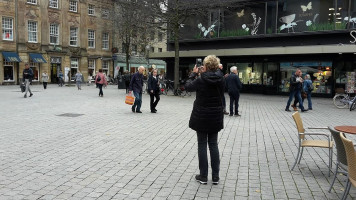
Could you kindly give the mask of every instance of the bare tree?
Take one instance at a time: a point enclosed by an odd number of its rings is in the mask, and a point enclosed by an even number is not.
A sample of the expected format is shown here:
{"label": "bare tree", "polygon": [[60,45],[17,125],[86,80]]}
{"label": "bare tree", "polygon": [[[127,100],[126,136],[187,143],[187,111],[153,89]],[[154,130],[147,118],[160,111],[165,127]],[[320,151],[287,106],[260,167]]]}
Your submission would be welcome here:
{"label": "bare tree", "polygon": [[217,5],[222,5],[221,0],[148,0],[152,13],[151,18],[155,18],[150,20],[156,23],[156,28],[161,29],[166,29],[169,35],[169,39],[174,40],[175,53],[174,76],[174,84],[175,90],[178,86],[179,82],[179,40],[181,39],[180,34],[180,29],[183,25],[186,19],[195,15],[207,15],[207,11]]}
{"label": "bare tree", "polygon": [[[118,37],[119,41],[122,42],[122,48],[124,52],[126,59],[126,63],[127,69],[129,66],[129,61],[133,50],[137,52],[146,53],[146,47],[149,43],[149,36],[150,28],[149,17],[150,11],[147,7],[147,4],[137,0],[115,0],[115,7],[114,22]],[[136,50],[132,48],[136,46]]]}

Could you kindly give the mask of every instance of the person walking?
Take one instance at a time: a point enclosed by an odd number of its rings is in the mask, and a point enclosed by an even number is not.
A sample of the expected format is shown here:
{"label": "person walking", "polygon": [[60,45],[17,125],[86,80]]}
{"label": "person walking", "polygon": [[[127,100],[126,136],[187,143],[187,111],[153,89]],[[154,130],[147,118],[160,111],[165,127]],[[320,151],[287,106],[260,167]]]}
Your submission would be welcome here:
{"label": "person walking", "polygon": [[[204,59],[202,68],[199,66],[195,66],[185,85],[185,89],[190,92],[196,91],[196,99],[194,102],[192,111],[189,122],[189,127],[197,132],[198,148],[198,157],[200,174],[195,176],[195,180],[203,184],[207,184],[208,176],[208,169],[207,146],[209,146],[212,174],[212,184],[219,184],[220,158],[219,159],[218,137],[218,132],[222,129],[224,124],[223,119],[224,119],[222,98],[224,90],[224,80],[223,75],[219,70],[219,63],[218,58],[214,55],[209,55]],[[200,70],[201,75],[197,76]]]}
{"label": "person walking", "polygon": [[[225,94],[223,96],[223,100],[222,98],[223,102],[223,112],[225,115],[229,115],[229,114],[226,110],[226,101]],[[222,74],[223,74],[222,69],[223,71],[223,65],[221,64],[219,64],[219,69]],[[224,80],[225,82],[225,78],[224,76]],[[225,93],[225,91],[223,92]]]}
{"label": "person walking", "polygon": [[[314,88],[313,85],[312,81],[310,80],[310,76],[308,73],[306,76],[305,74],[305,79],[303,85],[304,91],[305,91],[307,95],[308,105],[308,110],[312,110],[312,105],[311,94]],[[304,104],[304,99],[302,101]]]}
{"label": "person walking", "polygon": [[[237,74],[238,74],[238,71],[236,66],[234,66],[230,68],[230,70],[231,74],[226,77],[226,83],[228,91],[228,93],[230,97],[230,116],[233,116],[235,113],[235,116],[241,116],[239,113],[239,105],[240,91],[242,88],[242,84]],[[235,105],[235,110],[234,108]]]}
{"label": "person walking", "polygon": [[83,79],[83,75],[79,72],[81,71],[77,71],[77,74],[76,72],[75,77],[76,83],[78,90],[81,90],[81,84]]}
{"label": "person walking", "polygon": [[[148,89],[150,96],[150,105],[151,113],[155,113],[157,112],[156,107],[158,103],[160,100],[160,95],[159,80],[157,74],[157,69],[153,69],[151,75],[149,76],[148,83]],[[154,102],[154,98],[156,98],[156,99]]]}
{"label": "person walking", "polygon": [[42,72],[42,81],[44,89],[47,89],[48,79],[49,81],[49,76],[45,70],[43,74]]}
{"label": "person walking", "polygon": [[62,71],[60,71],[58,75],[59,85],[61,88],[63,86],[64,80],[64,75]]}
{"label": "person walking", "polygon": [[127,71],[126,71],[123,77],[125,83],[126,93],[126,95],[129,91],[130,84],[131,78],[131,76],[129,72]]}
{"label": "person walking", "polygon": [[294,97],[296,97],[299,103],[299,106],[302,112],[306,112],[308,110],[305,110],[302,101],[301,92],[302,88],[303,80],[301,77],[302,73],[300,69],[297,69],[295,73],[290,79],[290,93],[286,108],[285,107],[285,111],[290,112],[290,111],[289,107]]}
{"label": "person walking", "polygon": [[108,84],[105,76],[102,72],[102,69],[99,69],[99,71],[96,76],[95,81],[95,82],[99,89],[99,97],[103,97],[103,89],[102,91],[103,85],[107,86]]}
{"label": "person walking", "polygon": [[131,94],[133,92],[134,97],[135,95],[135,101],[132,107],[132,112],[137,113],[142,113],[140,109],[141,109],[142,101],[142,97],[143,79],[143,74],[145,70],[146,69],[142,66],[141,65],[138,69],[138,70],[139,71],[132,75],[130,83],[130,90],[129,94]]}
{"label": "person walking", "polygon": [[32,97],[33,95],[33,94],[30,88],[30,84],[32,81],[33,77],[34,73],[33,75],[33,70],[30,68],[28,63],[25,63],[25,69],[23,71],[23,81],[26,87],[25,91],[24,98],[27,98],[27,94],[29,91],[30,95],[29,97]]}

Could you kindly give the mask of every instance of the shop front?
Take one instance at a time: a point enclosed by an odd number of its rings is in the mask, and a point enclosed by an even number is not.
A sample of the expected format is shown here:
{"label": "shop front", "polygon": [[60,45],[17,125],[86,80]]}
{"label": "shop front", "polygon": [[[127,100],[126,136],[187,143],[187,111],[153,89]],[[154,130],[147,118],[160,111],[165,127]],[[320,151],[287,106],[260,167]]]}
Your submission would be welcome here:
{"label": "shop front", "polygon": [[58,81],[59,72],[61,71],[61,67],[62,59],[61,57],[51,57],[50,60],[51,66],[50,64],[50,69],[51,83],[58,83],[59,79]]}
{"label": "shop front", "polygon": [[34,75],[33,78],[33,83],[39,83],[40,81],[40,74],[41,68],[40,70],[41,64],[42,63],[47,63],[45,59],[43,58],[42,54],[30,53],[29,56],[30,60],[29,64],[31,69],[32,69]]}
{"label": "shop front", "polygon": [[19,73],[19,62],[23,62],[22,61],[19,56],[16,52],[2,52],[2,58],[3,56],[2,64],[2,68],[0,71],[1,72],[2,70],[2,76],[0,79],[0,83],[1,81],[3,85],[8,85],[17,84],[18,82],[18,78],[19,78],[17,74]]}

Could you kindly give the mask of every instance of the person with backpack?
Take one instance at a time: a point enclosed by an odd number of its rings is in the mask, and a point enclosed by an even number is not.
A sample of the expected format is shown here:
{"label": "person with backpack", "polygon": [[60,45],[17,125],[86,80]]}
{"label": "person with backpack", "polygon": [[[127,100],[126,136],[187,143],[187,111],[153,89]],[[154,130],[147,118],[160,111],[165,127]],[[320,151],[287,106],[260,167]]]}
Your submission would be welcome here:
{"label": "person with backpack", "polygon": [[[308,73],[306,76],[305,74],[305,79],[303,85],[304,90],[307,94],[308,106],[308,110],[312,110],[312,105],[311,94],[314,89],[314,87],[312,81],[310,80],[310,76]],[[303,102],[304,104],[304,100],[303,98]]]}
{"label": "person with backpack", "polygon": [[102,97],[103,97],[103,92],[102,88],[104,84],[106,86],[108,85],[105,75],[101,72],[104,70],[100,69],[99,70],[99,71],[96,76],[95,81],[95,82],[97,85],[99,89],[99,96]]}

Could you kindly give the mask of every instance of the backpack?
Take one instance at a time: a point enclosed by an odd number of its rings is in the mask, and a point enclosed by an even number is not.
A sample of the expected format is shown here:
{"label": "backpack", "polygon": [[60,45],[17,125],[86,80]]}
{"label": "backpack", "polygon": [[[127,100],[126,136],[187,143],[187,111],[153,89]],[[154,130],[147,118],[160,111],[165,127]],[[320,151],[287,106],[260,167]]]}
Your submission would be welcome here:
{"label": "backpack", "polygon": [[96,81],[99,82],[101,81],[101,78],[99,74],[98,73]]}

